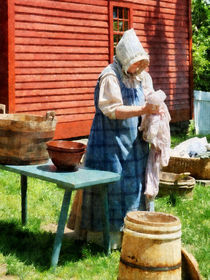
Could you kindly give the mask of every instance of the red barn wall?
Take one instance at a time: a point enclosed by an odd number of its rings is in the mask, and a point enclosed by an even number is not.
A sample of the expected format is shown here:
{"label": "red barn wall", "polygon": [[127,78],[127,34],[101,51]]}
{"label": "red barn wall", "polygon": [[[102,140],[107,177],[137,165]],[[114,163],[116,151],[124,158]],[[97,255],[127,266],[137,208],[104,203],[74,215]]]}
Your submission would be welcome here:
{"label": "red barn wall", "polygon": [[[142,42],[143,45],[150,55],[150,63],[149,72],[152,76],[155,89],[162,89],[167,95],[167,104],[172,117],[172,121],[180,121],[189,120],[191,117],[191,94],[192,87],[190,77],[190,40],[189,19],[189,1],[185,0],[170,0],[158,1],[148,0],[134,6],[133,19],[133,26]],[[138,1],[131,1],[134,2],[138,3]]]}
{"label": "red barn wall", "polygon": [[[94,108],[93,93],[97,78],[102,69],[109,63],[109,5],[108,0],[16,0],[3,0],[9,3],[8,12],[8,36],[9,40],[8,47],[8,53],[9,83],[8,92],[0,95],[0,104],[6,99],[10,112],[43,114],[47,111],[52,110],[56,112],[58,123],[56,131],[56,138],[67,138],[88,135],[94,114]],[[174,121],[191,119],[189,71],[190,60],[189,55],[189,43],[188,0],[155,0],[140,1],[136,0],[110,1],[116,3],[124,3],[133,9],[133,26],[143,45],[150,55],[151,61],[149,70],[153,79],[155,90],[160,88],[167,93],[167,103]]]}

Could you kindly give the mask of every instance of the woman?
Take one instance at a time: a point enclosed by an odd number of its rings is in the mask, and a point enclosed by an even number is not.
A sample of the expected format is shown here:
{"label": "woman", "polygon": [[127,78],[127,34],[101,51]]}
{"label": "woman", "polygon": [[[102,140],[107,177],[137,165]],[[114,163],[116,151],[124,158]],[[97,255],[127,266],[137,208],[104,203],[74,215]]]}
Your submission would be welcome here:
{"label": "woman", "polygon": [[[149,56],[144,50],[136,35],[134,30],[130,29],[124,33],[116,48],[116,55],[113,63],[107,66],[100,75],[95,90],[95,105],[96,111],[88,141],[88,145],[86,153],[85,166],[90,168],[115,172],[119,173],[122,176],[119,182],[113,183],[108,186],[108,191],[110,226],[110,236],[112,249],[120,247],[121,241],[121,235],[124,218],[127,212],[133,210],[145,210],[145,199],[144,195],[145,181],[145,172],[149,149],[148,144],[143,140],[138,128],[141,121],[141,115],[148,114],[156,114],[160,113],[158,108],[145,103],[144,98],[144,94],[153,90],[152,81],[148,73],[143,70],[149,65]],[[81,213],[81,220],[78,228],[86,231],[88,240],[98,243],[102,242],[102,238],[101,203],[100,199],[99,188],[93,188],[83,191]]]}

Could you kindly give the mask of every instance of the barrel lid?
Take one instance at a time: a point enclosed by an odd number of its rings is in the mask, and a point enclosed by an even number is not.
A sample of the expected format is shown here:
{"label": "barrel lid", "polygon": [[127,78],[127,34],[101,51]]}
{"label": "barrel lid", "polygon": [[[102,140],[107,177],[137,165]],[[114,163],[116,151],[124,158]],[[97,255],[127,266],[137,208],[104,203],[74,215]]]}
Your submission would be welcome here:
{"label": "barrel lid", "polygon": [[153,226],[162,226],[167,225],[167,227],[169,226],[173,226],[180,225],[180,221],[178,217],[174,216],[173,215],[160,212],[156,212],[136,211],[132,211],[127,213],[126,218],[129,221],[138,224],[143,224]]}

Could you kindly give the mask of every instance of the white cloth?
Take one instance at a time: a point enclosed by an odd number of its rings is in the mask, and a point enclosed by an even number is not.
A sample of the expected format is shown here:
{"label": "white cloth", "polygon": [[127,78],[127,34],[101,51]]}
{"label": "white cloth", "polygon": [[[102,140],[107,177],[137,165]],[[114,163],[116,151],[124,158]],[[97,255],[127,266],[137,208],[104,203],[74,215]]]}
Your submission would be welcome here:
{"label": "white cloth", "polygon": [[208,142],[206,137],[201,138],[197,137],[193,137],[193,138],[187,140],[183,142],[178,145],[173,149],[172,148],[170,152],[171,156],[178,157],[182,157],[187,158],[191,157],[198,156],[206,152],[207,152],[207,148]]}
{"label": "white cloth", "polygon": [[[115,119],[115,111],[118,106],[122,106],[123,102],[120,87],[118,80],[116,76],[113,71],[113,73],[109,73],[102,76],[100,80],[99,104],[99,107],[102,112],[108,117],[112,119]],[[145,96],[147,96],[149,92],[154,91],[152,79],[149,73],[145,71],[143,71],[137,78],[140,84],[141,81],[143,90]]]}
{"label": "white cloth", "polygon": [[143,136],[144,140],[154,145],[152,147],[150,150],[146,171],[146,175],[145,184],[146,182],[145,195],[149,198],[153,200],[158,193],[159,189],[159,174],[161,166],[167,166],[170,158],[170,128],[169,123],[171,119],[167,107],[164,102],[166,96],[163,91],[159,90],[159,91],[149,93],[146,97],[146,102],[151,104],[160,106],[163,108],[164,114],[160,115],[144,115],[142,118],[142,122],[139,130],[143,132]]}

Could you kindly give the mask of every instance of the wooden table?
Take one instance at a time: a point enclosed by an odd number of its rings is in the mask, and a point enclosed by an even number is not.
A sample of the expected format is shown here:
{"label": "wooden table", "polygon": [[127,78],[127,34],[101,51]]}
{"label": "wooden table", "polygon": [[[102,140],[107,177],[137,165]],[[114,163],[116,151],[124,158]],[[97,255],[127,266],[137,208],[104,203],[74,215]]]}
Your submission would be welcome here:
{"label": "wooden table", "polygon": [[107,255],[110,251],[109,226],[108,204],[107,191],[107,184],[120,180],[120,175],[116,173],[105,171],[94,170],[90,169],[82,168],[75,172],[66,172],[58,171],[51,161],[50,161],[45,164],[37,165],[26,165],[22,166],[8,165],[0,165],[0,169],[2,169],[16,173],[21,174],[21,191],[22,223],[24,226],[27,222],[27,177],[32,177],[57,184],[57,186],[65,190],[62,204],[60,214],[57,230],[54,242],[53,250],[51,260],[51,266],[55,268],[58,262],[61,246],[70,203],[72,191],[80,189],[90,188],[88,187],[96,186],[100,187],[101,193],[101,200],[103,209],[102,214],[102,218],[104,229],[103,228],[104,248]]}

